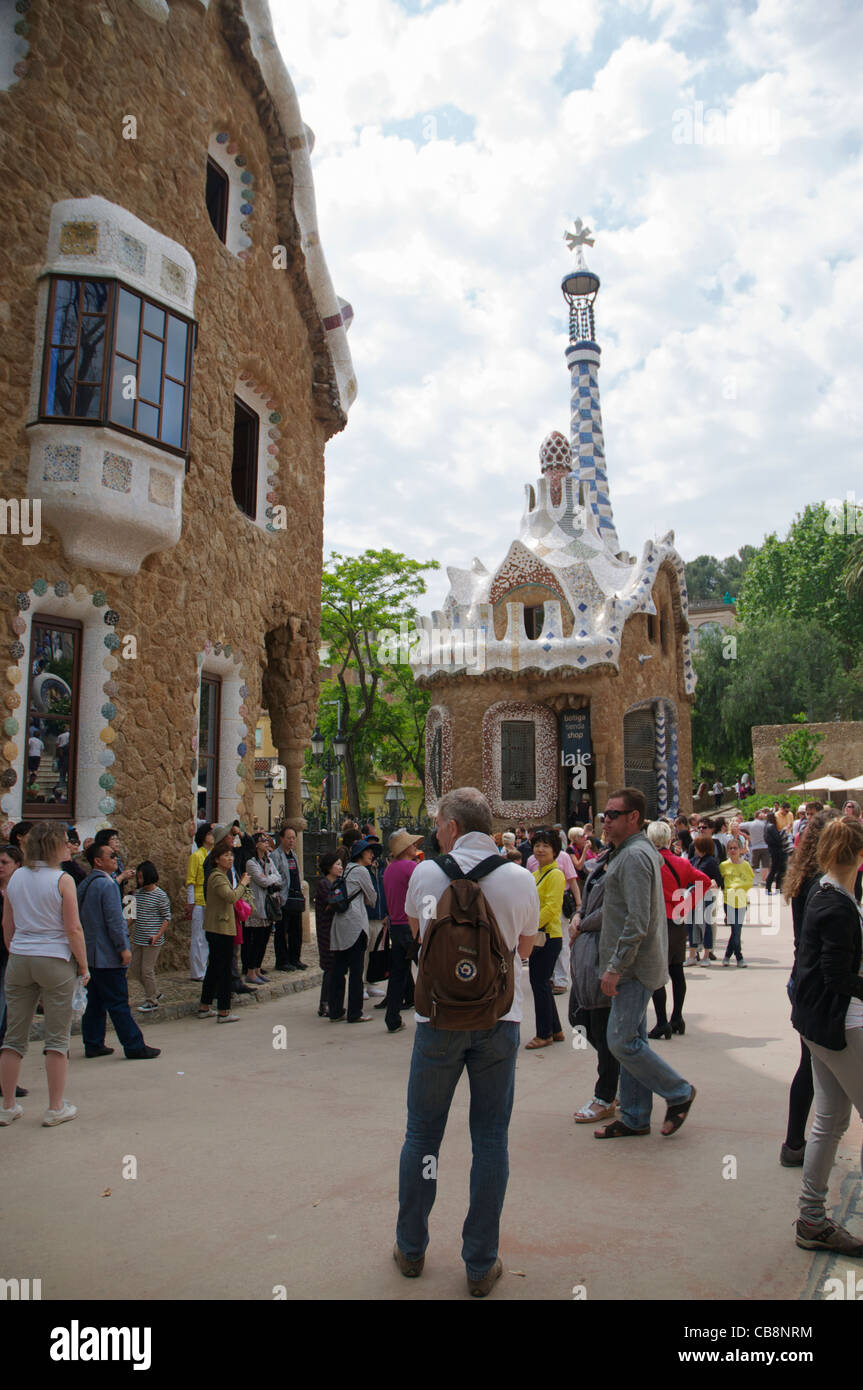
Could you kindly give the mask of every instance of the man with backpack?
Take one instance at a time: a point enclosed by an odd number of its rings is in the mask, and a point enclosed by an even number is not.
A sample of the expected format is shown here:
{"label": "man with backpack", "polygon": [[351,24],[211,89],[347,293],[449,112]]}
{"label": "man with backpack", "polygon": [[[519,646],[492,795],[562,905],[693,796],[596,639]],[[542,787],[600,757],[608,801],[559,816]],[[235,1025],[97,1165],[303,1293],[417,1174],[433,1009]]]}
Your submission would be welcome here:
{"label": "man with backpack", "polygon": [[407,1096],[407,1129],[399,1166],[399,1212],[393,1257],[405,1278],[421,1275],[428,1241],[428,1219],[436,1197],[437,1161],[451,1102],[461,1073],[466,1069],[471,1093],[470,1124],[473,1154],[469,1209],[462,1231],[468,1290],[473,1297],[486,1297],[503,1271],[498,1254],[499,1225],[508,1179],[508,1126],[512,1108],[522,1006],[521,960],[529,956],[539,924],[539,900],[532,874],[500,855],[492,837],[492,812],[484,796],[474,787],[447,792],[440,800],[435,827],[442,856],[419,864],[409,880],[405,910],[413,935],[422,941],[416,986],[416,1026]]}

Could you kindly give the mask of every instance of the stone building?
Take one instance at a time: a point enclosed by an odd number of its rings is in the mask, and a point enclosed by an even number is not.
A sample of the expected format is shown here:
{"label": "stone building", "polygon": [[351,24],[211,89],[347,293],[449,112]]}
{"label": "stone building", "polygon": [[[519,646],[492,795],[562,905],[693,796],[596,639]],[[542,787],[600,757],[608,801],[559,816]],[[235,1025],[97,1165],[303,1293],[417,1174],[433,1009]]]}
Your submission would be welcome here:
{"label": "stone building", "polygon": [[577,262],[561,285],[570,308],[570,343],[565,352],[571,380],[570,439],[555,431],[540,446],[540,479],[528,485],[519,533],[500,564],[490,570],[477,558],[469,569],[449,569],[450,589],[442,610],[425,619],[411,652],[415,678],[434,693],[426,727],[427,803],[432,813],[442,792],[458,784],[481,787],[490,800],[498,828],[517,822],[570,824],[585,791],[595,811],[618,784],[642,788],[651,815],[688,808],[691,800],[690,710],[695,683],[690,651],[684,567],[671,534],[644,543],[640,561],[619,548],[606,468],[598,380],[601,351],[596,341],[594,307],[600,280],[585,266],[582,244],[593,244],[579,222],[567,239],[577,250]]}
{"label": "stone building", "polygon": [[346,338],[351,307],[334,294],[320,244],[309,158],[313,141],[276,45],[265,0],[21,0],[0,7],[0,50],[15,59],[0,68],[0,124],[8,204],[0,255],[0,463],[0,616],[6,660],[0,664],[3,723],[0,806],[5,819],[56,817],[75,822],[82,836],[109,822],[118,828],[130,858],[152,857],[172,894],[180,887],[197,811],[215,822],[253,818],[254,731],[261,706],[268,708],[280,763],[287,769],[286,815],[301,828],[300,774],[316,711],[325,443],[344,426],[356,390]]}

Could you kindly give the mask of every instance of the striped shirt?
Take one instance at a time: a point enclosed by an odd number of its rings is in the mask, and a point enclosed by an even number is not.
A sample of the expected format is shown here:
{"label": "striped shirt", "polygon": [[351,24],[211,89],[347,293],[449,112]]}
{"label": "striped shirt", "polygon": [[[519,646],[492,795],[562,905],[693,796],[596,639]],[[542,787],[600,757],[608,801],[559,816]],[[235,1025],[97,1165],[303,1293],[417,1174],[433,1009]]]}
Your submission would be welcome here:
{"label": "striped shirt", "polygon": [[135,895],[136,913],[132,941],[134,945],[146,946],[150,944],[149,937],[157,935],[163,921],[171,919],[170,901],[166,893],[156,885],[151,888],[138,890]]}

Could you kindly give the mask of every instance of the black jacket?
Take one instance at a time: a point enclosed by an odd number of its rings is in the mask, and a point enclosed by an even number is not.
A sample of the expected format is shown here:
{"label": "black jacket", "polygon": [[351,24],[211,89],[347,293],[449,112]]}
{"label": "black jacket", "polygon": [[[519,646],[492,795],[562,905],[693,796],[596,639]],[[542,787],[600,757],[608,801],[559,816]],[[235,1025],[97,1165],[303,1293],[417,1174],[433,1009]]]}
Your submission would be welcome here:
{"label": "black jacket", "polygon": [[807,899],[797,954],[795,995],[792,1011],[792,1024],[804,1038],[832,1050],[840,1051],[846,1047],[845,1016],[851,996],[863,999],[863,977],[859,973],[862,953],[860,916],[854,904],[838,889],[825,885],[812,890]]}

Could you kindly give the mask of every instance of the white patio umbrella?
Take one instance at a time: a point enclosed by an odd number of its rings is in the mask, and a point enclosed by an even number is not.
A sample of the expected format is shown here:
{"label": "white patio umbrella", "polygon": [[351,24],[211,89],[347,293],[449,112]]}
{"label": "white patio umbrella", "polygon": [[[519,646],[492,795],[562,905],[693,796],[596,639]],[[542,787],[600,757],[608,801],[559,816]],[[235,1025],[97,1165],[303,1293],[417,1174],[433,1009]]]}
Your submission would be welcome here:
{"label": "white patio umbrella", "polygon": [[812,790],[839,791],[844,789],[850,784],[844,779],[838,778],[828,774],[814,777],[805,783],[797,784],[789,789],[794,792],[801,792]]}
{"label": "white patio umbrella", "polygon": [[849,790],[863,790],[863,775],[862,775],[850,780],[843,785]]}

